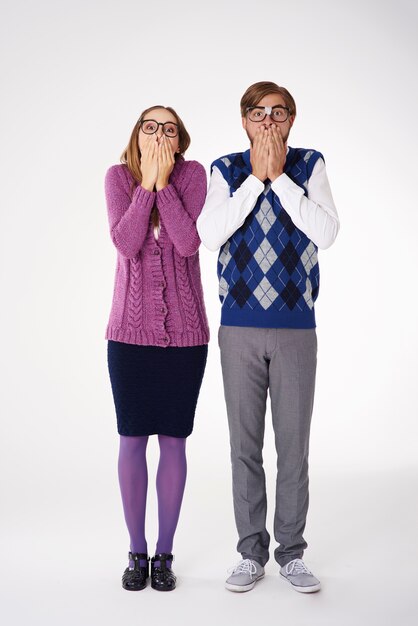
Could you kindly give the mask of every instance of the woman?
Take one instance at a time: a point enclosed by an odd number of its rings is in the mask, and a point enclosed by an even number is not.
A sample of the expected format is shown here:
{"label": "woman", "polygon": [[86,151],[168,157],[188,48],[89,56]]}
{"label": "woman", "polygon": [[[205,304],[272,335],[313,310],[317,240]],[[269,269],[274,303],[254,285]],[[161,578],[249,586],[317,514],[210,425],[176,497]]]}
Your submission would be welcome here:
{"label": "woman", "polygon": [[195,226],[206,196],[206,176],[204,168],[195,161],[185,161],[183,155],[190,143],[190,138],[178,114],[171,107],[155,106],[144,110],[134,128],[129,143],[121,158],[122,164],[111,167],[106,174],[105,187],[111,237],[118,252],[113,303],[106,335],[108,342],[108,363],[120,438],[118,469],[125,518],[130,538],[129,564],[122,577],[122,586],[129,590],[145,589],[149,575],[149,559],[144,530],[147,486],[146,448],[149,435],[158,434],[160,457],[156,481],[157,487],[159,530],[155,553],[151,560],[151,586],[156,590],[169,591],[175,589],[176,579],[172,569],[172,545],[181,505],[186,477],[186,438],[192,433],[195,410],[206,362],[209,333],[201,285],[198,252],[200,240]]}

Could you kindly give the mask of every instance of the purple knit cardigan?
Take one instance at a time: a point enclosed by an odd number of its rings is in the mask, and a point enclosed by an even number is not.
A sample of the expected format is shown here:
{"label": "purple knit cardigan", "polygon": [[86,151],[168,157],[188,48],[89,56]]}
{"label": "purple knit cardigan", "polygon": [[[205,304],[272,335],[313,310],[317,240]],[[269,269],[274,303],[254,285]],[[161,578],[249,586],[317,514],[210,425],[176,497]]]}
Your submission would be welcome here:
{"label": "purple knit cardigan", "polygon": [[[147,191],[139,185],[132,191],[133,178],[125,165],[114,165],[106,172],[105,189],[111,237],[117,249],[117,263],[112,308],[106,332],[106,339],[132,344],[160,346],[191,346],[207,344],[209,340],[209,331],[202,290],[198,251],[200,240],[196,228],[196,221],[204,203],[206,192],[206,174],[202,165],[195,161],[186,161],[180,157],[176,162],[166,187],[158,192]],[[161,227],[159,238],[155,240],[151,218],[151,212],[154,205],[158,208]]]}

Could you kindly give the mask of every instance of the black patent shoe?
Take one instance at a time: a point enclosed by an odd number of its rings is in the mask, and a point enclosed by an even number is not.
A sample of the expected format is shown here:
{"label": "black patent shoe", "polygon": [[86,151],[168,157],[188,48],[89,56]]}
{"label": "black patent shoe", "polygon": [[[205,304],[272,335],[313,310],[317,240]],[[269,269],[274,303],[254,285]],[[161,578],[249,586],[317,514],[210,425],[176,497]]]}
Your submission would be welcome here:
{"label": "black patent shoe", "polygon": [[[152,588],[161,591],[170,591],[175,589],[176,585],[176,577],[173,571],[167,567],[167,561],[173,561],[174,559],[173,554],[161,553],[155,555],[151,560],[151,584]],[[155,566],[156,561],[160,561],[160,566]]]}
{"label": "black patent shoe", "polygon": [[[125,590],[133,590],[135,591],[145,589],[147,580],[149,576],[149,558],[147,554],[129,552],[129,559],[134,562],[134,569],[126,568],[122,577],[122,585]],[[147,562],[146,566],[140,566],[140,560]]]}

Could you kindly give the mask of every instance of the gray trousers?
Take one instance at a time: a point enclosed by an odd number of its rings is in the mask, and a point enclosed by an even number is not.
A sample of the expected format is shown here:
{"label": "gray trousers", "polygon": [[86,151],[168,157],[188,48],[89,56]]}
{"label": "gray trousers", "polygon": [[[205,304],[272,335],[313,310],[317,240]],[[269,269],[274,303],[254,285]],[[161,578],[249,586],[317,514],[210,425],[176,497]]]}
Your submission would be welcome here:
{"label": "gray trousers", "polygon": [[270,329],[246,327],[221,326],[218,334],[230,436],[234,509],[239,539],[237,547],[243,558],[251,558],[263,565],[268,561],[270,536],[266,528],[267,499],[262,453],[264,436],[267,390],[270,394],[273,426],[277,456],[276,502],[274,520],[274,537],[279,544],[274,553],[276,561],[282,566],[296,558],[301,558],[307,545],[302,535],[305,528],[309,497],[308,488],[308,460],[310,425],[313,406],[316,368],[317,342],[315,329]]}

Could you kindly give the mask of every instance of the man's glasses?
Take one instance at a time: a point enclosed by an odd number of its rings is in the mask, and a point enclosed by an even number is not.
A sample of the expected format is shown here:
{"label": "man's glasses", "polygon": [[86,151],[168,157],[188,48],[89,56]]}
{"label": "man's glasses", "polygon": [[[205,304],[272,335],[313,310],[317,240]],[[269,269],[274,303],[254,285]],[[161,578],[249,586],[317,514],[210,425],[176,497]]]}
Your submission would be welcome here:
{"label": "man's glasses", "polygon": [[272,120],[279,123],[284,122],[288,119],[290,112],[289,108],[281,105],[277,105],[272,107],[266,106],[255,106],[247,108],[247,115],[250,120],[254,122],[263,122],[268,114]]}
{"label": "man's glasses", "polygon": [[162,125],[162,130],[164,134],[168,137],[173,138],[178,135],[178,125],[172,122],[160,123],[154,120],[150,119],[145,119],[140,122],[140,126],[142,130],[145,134],[150,135],[154,134],[158,131],[158,127]]}

